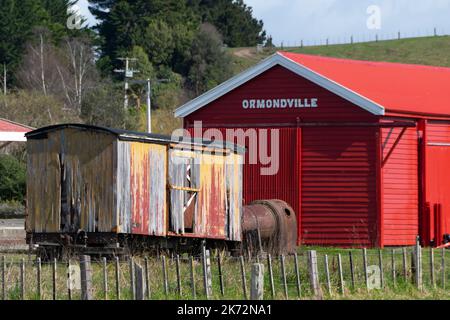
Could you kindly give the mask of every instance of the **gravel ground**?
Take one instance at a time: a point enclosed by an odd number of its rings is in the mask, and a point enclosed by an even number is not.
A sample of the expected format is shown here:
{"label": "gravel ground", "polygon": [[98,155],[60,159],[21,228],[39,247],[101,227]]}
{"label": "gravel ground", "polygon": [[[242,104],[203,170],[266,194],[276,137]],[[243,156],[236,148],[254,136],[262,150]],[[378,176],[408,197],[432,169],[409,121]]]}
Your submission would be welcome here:
{"label": "gravel ground", "polygon": [[0,251],[7,250],[24,250],[28,248],[25,242],[25,238],[26,236],[24,228],[24,219],[0,219]]}
{"label": "gravel ground", "polygon": [[20,228],[24,229],[24,219],[1,219],[0,222],[0,229],[7,229],[12,228],[17,229],[15,228]]}

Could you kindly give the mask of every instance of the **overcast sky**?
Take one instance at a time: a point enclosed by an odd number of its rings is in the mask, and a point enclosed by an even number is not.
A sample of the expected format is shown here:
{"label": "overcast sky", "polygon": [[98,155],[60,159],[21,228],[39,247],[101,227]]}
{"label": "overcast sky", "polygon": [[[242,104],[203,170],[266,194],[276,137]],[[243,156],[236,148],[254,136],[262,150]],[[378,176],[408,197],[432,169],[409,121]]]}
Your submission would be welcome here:
{"label": "overcast sky", "polygon": [[[440,34],[450,34],[450,0],[244,0],[249,6],[253,7],[255,17],[263,20],[268,34],[272,35],[276,44],[295,45],[304,40],[305,44],[323,44],[328,37],[331,43],[338,42],[348,42],[350,36],[354,35],[356,41],[361,41],[373,39],[377,33],[382,39],[396,37],[398,31],[407,36],[420,36],[432,34],[435,26]],[[89,18],[91,23],[95,23],[87,9],[87,0],[80,0],[79,4],[83,14]],[[371,23],[369,28],[367,23],[369,19]]]}

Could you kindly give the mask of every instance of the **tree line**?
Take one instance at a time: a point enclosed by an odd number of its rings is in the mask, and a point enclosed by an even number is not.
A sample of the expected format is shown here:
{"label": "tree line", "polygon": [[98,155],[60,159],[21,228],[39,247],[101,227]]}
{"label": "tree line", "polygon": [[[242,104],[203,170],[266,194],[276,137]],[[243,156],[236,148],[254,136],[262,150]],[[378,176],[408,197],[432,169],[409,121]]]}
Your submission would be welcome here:
{"label": "tree line", "polygon": [[[146,88],[143,84],[132,84],[128,90],[129,108],[123,108],[124,92],[124,75],[114,71],[124,68],[122,57],[134,58],[131,68],[140,71],[134,75],[134,80],[154,79],[152,96],[154,115],[153,126],[156,132],[167,134],[182,124],[173,118],[172,113],[174,108],[219,84],[233,75],[233,62],[228,47],[246,47],[269,42],[262,21],[255,18],[252,9],[240,0],[89,0],[89,8],[98,23],[90,28],[84,19],[81,28],[69,28],[67,24],[72,15],[71,8],[79,2],[75,0],[0,0],[0,82],[1,86],[0,103],[0,116],[35,127],[65,122],[77,122],[133,130],[146,130],[146,106],[142,103]],[[24,149],[16,157],[24,161]]]}

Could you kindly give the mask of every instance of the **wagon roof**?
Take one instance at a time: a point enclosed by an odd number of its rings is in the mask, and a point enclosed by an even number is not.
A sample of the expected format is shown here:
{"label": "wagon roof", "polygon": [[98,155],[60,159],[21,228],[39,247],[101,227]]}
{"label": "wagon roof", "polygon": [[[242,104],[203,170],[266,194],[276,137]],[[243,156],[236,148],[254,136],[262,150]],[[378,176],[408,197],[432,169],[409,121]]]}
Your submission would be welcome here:
{"label": "wagon roof", "polygon": [[185,117],[198,110],[277,65],[282,66],[353,103],[371,113],[379,116],[388,115],[412,116],[442,118],[450,119],[450,92],[447,87],[450,82],[450,68],[396,63],[363,61],[284,52],[277,53],[244,72],[234,77],[208,92],[182,106],[175,111],[176,117]]}
{"label": "wagon roof", "polygon": [[40,139],[48,133],[70,128],[85,131],[95,131],[110,134],[116,137],[120,140],[127,141],[137,141],[162,144],[177,144],[203,147],[215,149],[221,149],[225,148],[237,153],[245,153],[245,148],[239,145],[228,142],[220,141],[214,141],[198,139],[192,139],[184,137],[183,139],[176,139],[170,136],[123,130],[83,124],[61,124],[41,128],[27,133],[26,138],[31,140],[36,139]]}

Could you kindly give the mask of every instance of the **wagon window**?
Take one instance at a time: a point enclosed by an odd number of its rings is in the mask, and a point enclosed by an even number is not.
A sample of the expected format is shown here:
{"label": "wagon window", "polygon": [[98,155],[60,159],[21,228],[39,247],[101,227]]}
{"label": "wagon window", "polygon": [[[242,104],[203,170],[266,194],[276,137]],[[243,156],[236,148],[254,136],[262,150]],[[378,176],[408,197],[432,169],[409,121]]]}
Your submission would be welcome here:
{"label": "wagon window", "polygon": [[187,157],[183,157],[172,155],[170,161],[169,176],[170,174],[170,183],[169,187],[170,191],[170,223],[171,231],[179,234],[190,233],[194,233],[195,229],[195,221],[197,210],[198,196],[200,184],[200,166],[196,162],[194,158]]}

